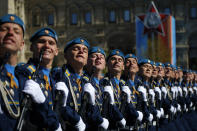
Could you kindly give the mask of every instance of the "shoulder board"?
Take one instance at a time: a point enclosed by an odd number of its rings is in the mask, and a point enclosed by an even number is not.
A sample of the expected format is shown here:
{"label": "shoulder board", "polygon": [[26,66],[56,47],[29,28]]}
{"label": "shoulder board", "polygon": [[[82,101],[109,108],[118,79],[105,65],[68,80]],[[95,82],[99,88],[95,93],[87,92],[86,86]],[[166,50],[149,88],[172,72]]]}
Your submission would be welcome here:
{"label": "shoulder board", "polygon": [[120,81],[124,86],[126,82],[122,79]]}
{"label": "shoulder board", "polygon": [[20,63],[18,63],[17,66],[22,66],[26,64],[22,62]]}
{"label": "shoulder board", "polygon": [[82,79],[86,81],[87,83],[89,80],[90,79],[86,76],[82,76]]}
{"label": "shoulder board", "polygon": [[36,71],[36,70],[35,66],[31,65],[29,65],[25,68],[29,71],[30,71],[31,74]]}

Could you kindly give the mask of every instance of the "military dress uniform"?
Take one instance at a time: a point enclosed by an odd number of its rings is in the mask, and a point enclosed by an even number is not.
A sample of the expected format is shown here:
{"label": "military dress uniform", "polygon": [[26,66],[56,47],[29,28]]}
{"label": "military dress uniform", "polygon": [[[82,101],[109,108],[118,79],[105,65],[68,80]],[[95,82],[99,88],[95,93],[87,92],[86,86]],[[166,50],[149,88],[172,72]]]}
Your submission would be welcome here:
{"label": "military dress uniform", "polygon": [[[110,74],[106,74],[104,78],[99,82],[102,84],[100,84],[104,89],[105,94],[105,87],[109,86],[108,87],[112,90],[114,98],[114,104],[109,104],[109,108],[108,112],[104,112],[104,117],[108,119],[110,124],[109,125],[109,129],[116,129],[121,126],[117,124],[122,120],[125,121],[123,114],[120,112],[119,108],[121,105],[121,96],[120,98],[121,92],[121,87],[125,85],[125,81],[121,79],[120,80],[114,77],[110,77],[112,76]],[[116,49],[113,49],[115,50],[112,50],[107,58],[107,61],[111,56],[116,55],[121,56],[124,60],[124,55],[120,50]]]}
{"label": "military dress uniform", "polygon": [[[138,130],[139,126],[141,121],[140,122],[137,118],[139,117],[139,110],[138,112],[136,108],[137,102],[137,100],[139,93],[136,88],[135,82],[128,77],[130,76],[126,76],[124,75],[123,74],[122,79],[125,80],[126,84],[124,85],[128,86],[131,92],[130,98],[131,96],[131,102],[126,104],[125,111],[123,114],[127,122],[127,126],[129,126],[130,130]],[[127,54],[126,56],[125,54],[125,59],[130,58],[134,58],[137,62],[137,57],[135,55],[131,54]],[[142,117],[143,119],[143,116]]]}
{"label": "military dress uniform", "polygon": [[[89,102],[87,105],[84,116],[81,116],[81,112],[79,110],[81,109],[82,105],[81,106],[83,96],[84,94],[84,86],[86,83],[90,83],[89,80],[89,79],[86,75],[85,77],[85,72],[82,73],[84,74],[80,76],[80,75],[74,72],[73,68],[69,65],[63,65],[62,68],[58,68],[54,69],[53,74],[54,77],[56,81],[56,83],[59,82],[64,82],[68,88],[69,90],[66,106],[61,108],[61,112],[63,119],[67,124],[66,123],[67,127],[65,127],[69,130],[75,130],[74,126],[78,123],[81,118],[85,122],[87,130],[91,125],[95,126],[94,125],[98,127],[103,121],[103,120],[100,114],[99,107],[91,104]],[[78,38],[76,38],[68,42],[64,49],[64,53],[70,47],[75,44],[82,44],[89,48],[89,43],[84,39],[80,37]]]}
{"label": "military dress uniform", "polygon": [[[9,55],[7,55],[6,58],[0,58],[0,101],[0,130],[3,131],[12,131],[16,130],[17,122],[18,119],[20,115],[20,90],[18,80],[17,80],[14,72],[15,68],[16,67],[9,64],[6,64],[8,59],[9,59]],[[6,15],[1,17],[0,20],[0,25],[4,24],[5,23],[12,23],[17,24],[22,28],[23,32],[23,36],[24,36],[25,30],[25,26],[22,20],[17,16],[13,14],[8,14]]]}
{"label": "military dress uniform", "polygon": [[[82,116],[78,115],[80,114],[79,109],[81,108],[81,104],[83,95],[83,88],[85,84],[89,82],[89,79],[86,75],[80,76],[74,72],[74,70],[69,65],[65,65],[61,68],[55,69],[55,71],[53,71],[53,76],[56,78],[56,82],[60,82],[59,81],[63,82],[68,86],[69,90],[69,92],[67,100],[67,105],[66,107],[62,107],[61,112],[63,118],[65,122],[69,124],[67,124],[67,128],[68,130],[72,130],[76,129],[74,127],[80,119]],[[100,115],[99,107],[98,106],[94,106],[90,104],[88,104],[88,111],[87,109],[84,117],[83,115],[83,119],[87,125],[87,126],[92,124],[97,126],[103,122],[102,118]]]}
{"label": "military dress uniform", "polygon": [[[37,74],[35,81],[39,84],[42,91],[46,98],[45,102],[41,104],[39,104],[32,102],[31,108],[33,109],[28,110],[28,116],[26,122],[27,120],[27,126],[24,127],[24,130],[29,130],[31,125],[33,130],[39,130],[43,129],[53,130],[57,129],[59,125],[59,121],[57,116],[55,112],[52,110],[53,108],[54,87],[55,83],[53,82],[55,82],[52,78],[50,74],[50,70],[43,67],[40,67],[38,70]],[[21,90],[23,90],[25,83],[26,80],[31,79],[32,76],[36,70],[36,68],[38,61],[31,59],[30,59],[27,64],[22,64],[19,66],[17,66],[15,72],[17,77],[19,81],[19,85]],[[22,101],[25,96],[23,93],[21,99]]]}
{"label": "military dress uniform", "polygon": [[3,131],[12,131],[16,130],[17,121],[18,117],[19,119],[20,113],[19,96],[20,92],[18,81],[15,76],[15,72],[14,74],[15,67],[8,64],[5,64],[2,69],[1,71],[0,78],[0,83],[1,87],[0,92],[1,90],[0,105],[0,130]]}

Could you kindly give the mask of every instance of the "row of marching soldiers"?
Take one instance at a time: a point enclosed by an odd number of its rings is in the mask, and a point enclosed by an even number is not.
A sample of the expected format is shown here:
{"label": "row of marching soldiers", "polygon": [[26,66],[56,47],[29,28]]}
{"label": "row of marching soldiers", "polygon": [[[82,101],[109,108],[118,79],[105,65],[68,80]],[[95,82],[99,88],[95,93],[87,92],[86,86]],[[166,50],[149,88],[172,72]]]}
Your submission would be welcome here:
{"label": "row of marching soldiers", "polygon": [[[196,111],[197,91],[197,74],[189,70],[183,70],[168,63],[156,63],[146,59],[142,59],[138,60],[136,56],[132,54],[124,55],[119,49],[111,50],[107,57],[102,47],[90,47],[89,43],[86,39],[79,37],[68,42],[64,47],[64,57],[67,62],[61,67],[52,68],[53,58],[58,55],[58,38],[57,34],[53,29],[46,27],[40,29],[34,33],[30,39],[31,44],[30,49],[33,55],[27,63],[23,63],[17,64],[18,52],[22,50],[24,46],[24,40],[25,26],[22,20],[17,16],[12,14],[8,14],[0,18],[0,114],[0,131],[36,131],[47,130],[52,131],[73,130],[77,130],[81,131],[86,130],[174,130],[197,130],[195,122],[197,119]],[[107,68],[107,73],[103,75],[103,71]]]}

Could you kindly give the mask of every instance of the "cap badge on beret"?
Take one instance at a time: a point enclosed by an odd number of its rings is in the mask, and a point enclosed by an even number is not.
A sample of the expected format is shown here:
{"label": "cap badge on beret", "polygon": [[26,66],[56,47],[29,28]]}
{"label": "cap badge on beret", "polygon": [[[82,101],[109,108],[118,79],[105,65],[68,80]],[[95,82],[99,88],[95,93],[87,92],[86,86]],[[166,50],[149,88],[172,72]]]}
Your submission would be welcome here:
{"label": "cap badge on beret", "polygon": [[10,21],[14,21],[15,19],[15,17],[14,16],[10,16]]}
{"label": "cap badge on beret", "polygon": [[116,50],[116,54],[119,54],[121,52],[117,51]]}
{"label": "cap badge on beret", "polygon": [[80,40],[83,44],[84,40],[83,39]]}
{"label": "cap badge on beret", "polygon": [[102,52],[101,51],[98,47],[98,52]]}
{"label": "cap badge on beret", "polygon": [[132,57],[132,54],[130,54],[130,57]]}
{"label": "cap badge on beret", "polygon": [[43,31],[47,34],[49,34],[49,31],[47,30]]}
{"label": "cap badge on beret", "polygon": [[148,62],[149,63],[151,63],[149,59]]}

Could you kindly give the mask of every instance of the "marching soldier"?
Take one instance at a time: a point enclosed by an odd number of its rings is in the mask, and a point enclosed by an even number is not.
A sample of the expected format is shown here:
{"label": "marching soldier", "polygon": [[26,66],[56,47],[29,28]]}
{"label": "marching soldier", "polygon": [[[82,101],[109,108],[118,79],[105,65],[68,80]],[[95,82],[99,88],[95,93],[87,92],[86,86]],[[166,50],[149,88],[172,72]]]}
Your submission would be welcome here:
{"label": "marching soldier", "polygon": [[[95,103],[99,109],[99,113],[100,111],[102,114],[103,109],[102,108],[103,98],[102,100],[103,88],[104,87],[100,86],[100,81],[103,77],[103,71],[105,68],[106,63],[105,59],[106,55],[103,49],[99,47],[92,47],[89,51],[88,55],[88,59],[86,69],[86,75],[89,79],[91,83],[95,89],[95,93],[96,95],[95,99],[96,103]],[[103,118],[103,122],[98,125],[94,125],[96,124],[92,121],[90,124],[90,128],[89,126],[88,130],[94,130],[94,129],[98,130],[100,126],[101,127],[104,128],[106,131],[109,125],[109,121],[105,118]]]}
{"label": "marching soldier", "polygon": [[18,52],[22,50],[24,46],[24,39],[25,27],[23,21],[17,16],[12,14],[8,14],[0,18],[0,73],[1,71],[0,78],[0,96],[1,94],[0,101],[0,130],[3,131],[15,131],[16,129],[17,121],[20,115],[20,107],[19,98],[20,100],[19,94],[20,96],[19,90],[20,92],[18,80],[16,79],[14,71],[17,64]]}
{"label": "marching soldier", "polygon": [[[75,129],[82,131],[86,129],[91,128],[91,124],[94,123],[98,128],[98,126],[102,126],[106,128],[106,124],[107,120],[102,117],[101,116],[99,109],[95,103],[95,93],[95,89],[91,84],[89,79],[84,73],[84,67],[87,63],[88,55],[89,45],[88,41],[83,38],[78,37],[72,40],[67,43],[64,49],[64,54],[66,61],[67,59],[67,64],[63,65],[63,67],[54,71],[54,76],[56,79],[57,84],[56,82],[57,87],[56,89],[64,92],[64,103],[62,108],[61,109],[61,114],[65,122],[68,123],[66,128],[68,130],[77,130]],[[69,91],[64,91],[65,87],[67,87]]]}
{"label": "marching soldier", "polygon": [[[130,130],[138,130],[141,122],[143,118],[143,114],[142,112],[137,110],[136,108],[137,102],[137,98],[139,94],[135,86],[135,79],[136,75],[139,70],[138,64],[138,60],[136,56],[132,54],[128,54],[126,55],[125,56],[125,68],[123,76],[123,79],[126,80],[126,84],[129,88],[131,92],[131,94],[127,96],[130,97],[130,102],[126,105],[127,109],[126,107],[124,113],[127,123],[127,126],[129,126]],[[128,92],[126,91],[125,91],[126,93]]]}
{"label": "marching soldier", "polygon": [[151,89],[150,84],[150,80],[152,73],[153,68],[152,63],[150,60],[146,59],[140,59],[138,63],[139,67],[139,75],[136,82],[138,90],[141,94],[141,99],[138,99],[138,103],[141,103],[142,107],[139,107],[137,104],[137,109],[140,108],[142,109],[139,109],[143,112],[144,116],[143,122],[144,122],[141,126],[142,129],[147,130],[153,130],[152,126],[153,116],[152,112],[155,110],[152,110],[150,104],[152,102],[153,95],[152,97],[151,99],[147,98],[149,97],[148,94],[153,94],[153,90],[149,90]]}
{"label": "marching soldier", "polygon": [[[30,96],[32,102],[30,108],[29,108],[25,117],[25,122],[23,126],[22,124],[22,129],[26,131],[31,130],[40,130],[45,129],[55,131],[53,130],[61,131],[61,128],[57,115],[52,111],[53,107],[53,100],[54,92],[53,94],[55,84],[54,81],[51,76],[50,71],[51,70],[54,57],[58,55],[58,49],[57,44],[58,40],[56,32],[50,28],[42,28],[38,30],[38,31],[34,33],[30,39],[31,43],[31,45],[30,49],[33,53],[33,57],[28,60],[27,64],[22,64],[16,67],[16,70],[15,70],[19,83],[21,89],[24,94],[22,99],[25,100],[28,94],[28,96]],[[30,101],[29,99],[28,104]]]}
{"label": "marching soldier", "polygon": [[163,105],[162,103],[164,111],[165,112],[169,114],[166,114],[168,118],[168,120],[166,119],[165,118],[163,122],[162,120],[162,125],[169,130],[176,130],[176,128],[173,122],[172,123],[175,114],[176,112],[174,100],[175,95],[175,91],[174,88],[170,88],[174,85],[172,85],[172,81],[173,69],[171,64],[170,63],[166,63],[164,64],[165,66],[164,71],[165,69],[164,85],[162,88],[162,93],[164,94]]}
{"label": "marching soldier", "polygon": [[[111,129],[124,128],[126,124],[126,121],[119,109],[120,105],[121,97],[120,98],[121,93],[121,89],[125,84],[125,82],[119,78],[121,78],[122,71],[124,70],[124,55],[120,50],[116,49],[115,49],[111,51],[110,51],[109,55],[107,58],[108,75],[107,73],[103,80],[102,78],[101,84],[104,88],[104,99],[105,103],[107,100],[105,99],[110,98],[110,100],[108,104],[105,104],[108,106],[103,107],[105,111],[103,112],[105,113],[104,115],[109,121],[109,129]],[[110,109],[105,109],[105,108],[109,108]],[[105,97],[105,95],[107,96],[109,97]],[[103,104],[105,105],[104,102]]]}

